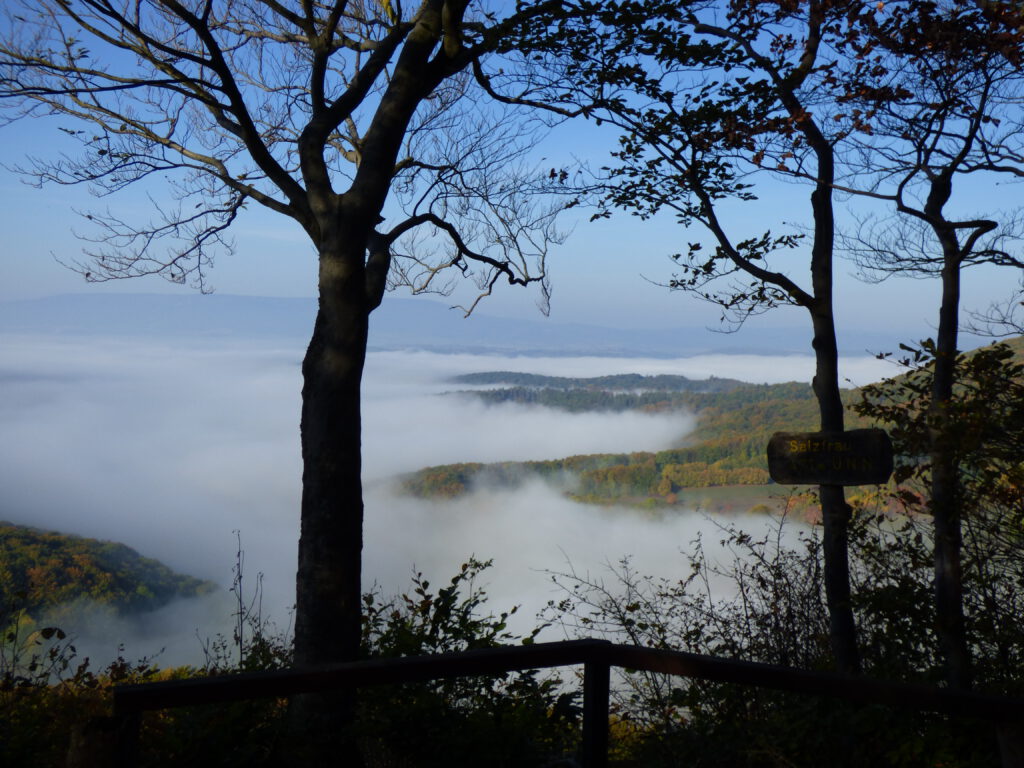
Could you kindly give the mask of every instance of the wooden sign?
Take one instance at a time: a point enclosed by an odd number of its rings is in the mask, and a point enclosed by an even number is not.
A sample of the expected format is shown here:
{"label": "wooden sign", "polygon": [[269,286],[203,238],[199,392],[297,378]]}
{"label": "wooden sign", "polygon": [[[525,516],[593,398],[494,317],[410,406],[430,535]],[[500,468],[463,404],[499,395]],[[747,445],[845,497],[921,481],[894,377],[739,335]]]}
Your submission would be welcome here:
{"label": "wooden sign", "polygon": [[886,483],[893,471],[893,448],[887,433],[883,429],[871,428],[837,432],[791,433],[781,432],[773,434],[769,442],[767,452],[770,476],[776,483],[854,486]]}

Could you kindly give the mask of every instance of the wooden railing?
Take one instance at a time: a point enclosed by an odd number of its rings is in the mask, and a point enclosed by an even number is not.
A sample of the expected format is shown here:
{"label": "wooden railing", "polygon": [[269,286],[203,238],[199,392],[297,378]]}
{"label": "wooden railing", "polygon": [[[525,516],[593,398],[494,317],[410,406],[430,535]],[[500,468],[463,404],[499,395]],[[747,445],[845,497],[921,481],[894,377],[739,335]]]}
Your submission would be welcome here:
{"label": "wooden railing", "polygon": [[132,768],[137,761],[139,730],[142,711],[265,697],[282,698],[297,694],[456,677],[498,674],[511,671],[580,665],[584,666],[583,721],[581,761],[584,768],[604,768],[607,764],[609,691],[611,666],[903,708],[990,720],[999,739],[1003,768],[1024,768],[1024,698],[1012,698],[826,673],[663,650],[613,644],[603,640],[588,639],[468,651],[441,655],[369,660],[307,669],[283,670],[119,686],[114,687],[114,715],[118,732],[118,764]]}

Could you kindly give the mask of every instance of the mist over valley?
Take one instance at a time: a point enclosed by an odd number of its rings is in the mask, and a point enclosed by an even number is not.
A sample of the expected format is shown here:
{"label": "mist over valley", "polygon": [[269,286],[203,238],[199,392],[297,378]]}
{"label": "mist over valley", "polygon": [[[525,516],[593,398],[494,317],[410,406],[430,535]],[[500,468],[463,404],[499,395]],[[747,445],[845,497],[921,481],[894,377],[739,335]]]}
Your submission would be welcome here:
{"label": "mist over valley", "polygon": [[[301,469],[298,435],[303,342],[286,336],[174,338],[164,335],[107,335],[6,332],[0,342],[0,518],[35,527],[121,542],[181,573],[216,582],[222,588],[202,597],[175,601],[153,613],[114,617],[103,611],[85,611],[69,632],[77,636],[79,652],[98,662],[114,658],[122,642],[129,658],[165,651],[157,660],[164,665],[201,662],[200,637],[231,633],[231,585],[238,530],[245,550],[246,590],[263,574],[263,612],[285,628],[294,595]],[[457,499],[418,498],[402,493],[395,478],[432,466],[455,463],[555,460],[574,455],[665,451],[680,446],[696,424],[687,410],[579,412],[513,402],[488,404],[452,380],[460,375],[499,371],[580,378],[627,374],[728,378],[760,383],[810,380],[814,364],[810,355],[700,355],[684,358],[448,354],[419,350],[380,350],[369,353],[364,380],[363,473],[366,490],[364,583],[391,594],[406,588],[415,569],[437,584],[449,578],[467,558],[495,559],[486,584],[494,611],[522,604],[514,629],[527,632],[537,611],[558,594],[545,570],[596,572],[628,555],[641,572],[678,577],[686,564],[680,553],[700,533],[713,553],[720,522],[682,504],[654,512],[613,504],[584,504],[566,497],[572,487],[533,479],[509,488],[478,484]],[[843,360],[843,375],[856,384],[889,374],[892,366],[865,356]],[[725,519],[757,533],[771,523],[765,515]]]}

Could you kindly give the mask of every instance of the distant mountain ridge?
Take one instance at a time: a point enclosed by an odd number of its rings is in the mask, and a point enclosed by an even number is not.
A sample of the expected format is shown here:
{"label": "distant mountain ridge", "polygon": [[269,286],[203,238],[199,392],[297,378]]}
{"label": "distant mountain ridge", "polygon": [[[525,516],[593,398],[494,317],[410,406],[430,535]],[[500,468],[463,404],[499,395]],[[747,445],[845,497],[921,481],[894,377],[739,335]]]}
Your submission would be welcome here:
{"label": "distant mountain ridge", "polygon": [[[712,334],[702,327],[674,327],[669,323],[659,328],[640,330],[557,322],[543,318],[515,319],[488,315],[484,308],[468,318],[439,301],[389,296],[371,316],[370,348],[374,350],[418,349],[442,353],[452,352],[521,355],[593,355],[597,356],[680,357],[710,353],[811,354],[809,328],[750,325],[737,334]],[[82,293],[0,303],[0,333],[107,336],[136,338],[157,336],[178,339],[212,340],[273,338],[304,344],[311,332],[316,311],[316,299],[187,294],[87,294]],[[846,346],[857,351],[892,347],[891,341],[879,334],[853,334]]]}

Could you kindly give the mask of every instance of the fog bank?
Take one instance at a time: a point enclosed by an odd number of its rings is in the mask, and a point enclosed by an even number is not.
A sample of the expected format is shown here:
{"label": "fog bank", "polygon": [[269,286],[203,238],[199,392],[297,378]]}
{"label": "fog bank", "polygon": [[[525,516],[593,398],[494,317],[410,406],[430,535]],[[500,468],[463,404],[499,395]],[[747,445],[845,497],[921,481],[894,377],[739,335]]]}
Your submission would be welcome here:
{"label": "fog bank", "polygon": [[[241,531],[249,583],[264,572],[265,610],[284,626],[293,600],[301,468],[298,435],[302,349],[281,344],[208,341],[188,346],[158,341],[9,336],[0,340],[0,519],[125,543],[179,571],[219,582],[227,593],[234,559],[236,529]],[[640,570],[670,576],[685,571],[678,550],[713,524],[692,513],[652,519],[636,511],[583,506],[565,500],[555,489],[536,483],[514,491],[479,491],[453,503],[440,504],[393,496],[387,479],[399,473],[448,462],[538,459],[607,451],[661,450],[677,443],[693,425],[687,414],[572,414],[512,404],[489,407],[467,398],[440,395],[453,389],[447,378],[472,371],[509,370],[575,377],[633,372],[732,377],[757,382],[809,379],[814,365],[810,357],[707,356],[677,360],[602,358],[508,358],[386,351],[369,355],[364,386],[364,474],[367,484],[364,572],[367,587],[376,581],[388,593],[407,587],[414,566],[435,580],[449,577],[468,556],[496,560],[488,579],[496,610],[521,602],[528,618],[552,596],[543,569],[595,570],[628,554]],[[196,634],[230,633],[230,619],[218,598],[178,603],[144,620],[91,619],[77,631],[98,649],[126,642],[128,656],[147,655],[169,645],[164,663],[202,660]],[[844,374],[861,383],[889,370],[875,360],[844,360]],[[763,525],[763,519],[743,518],[744,527]],[[103,627],[109,629],[112,641],[103,646]]]}

